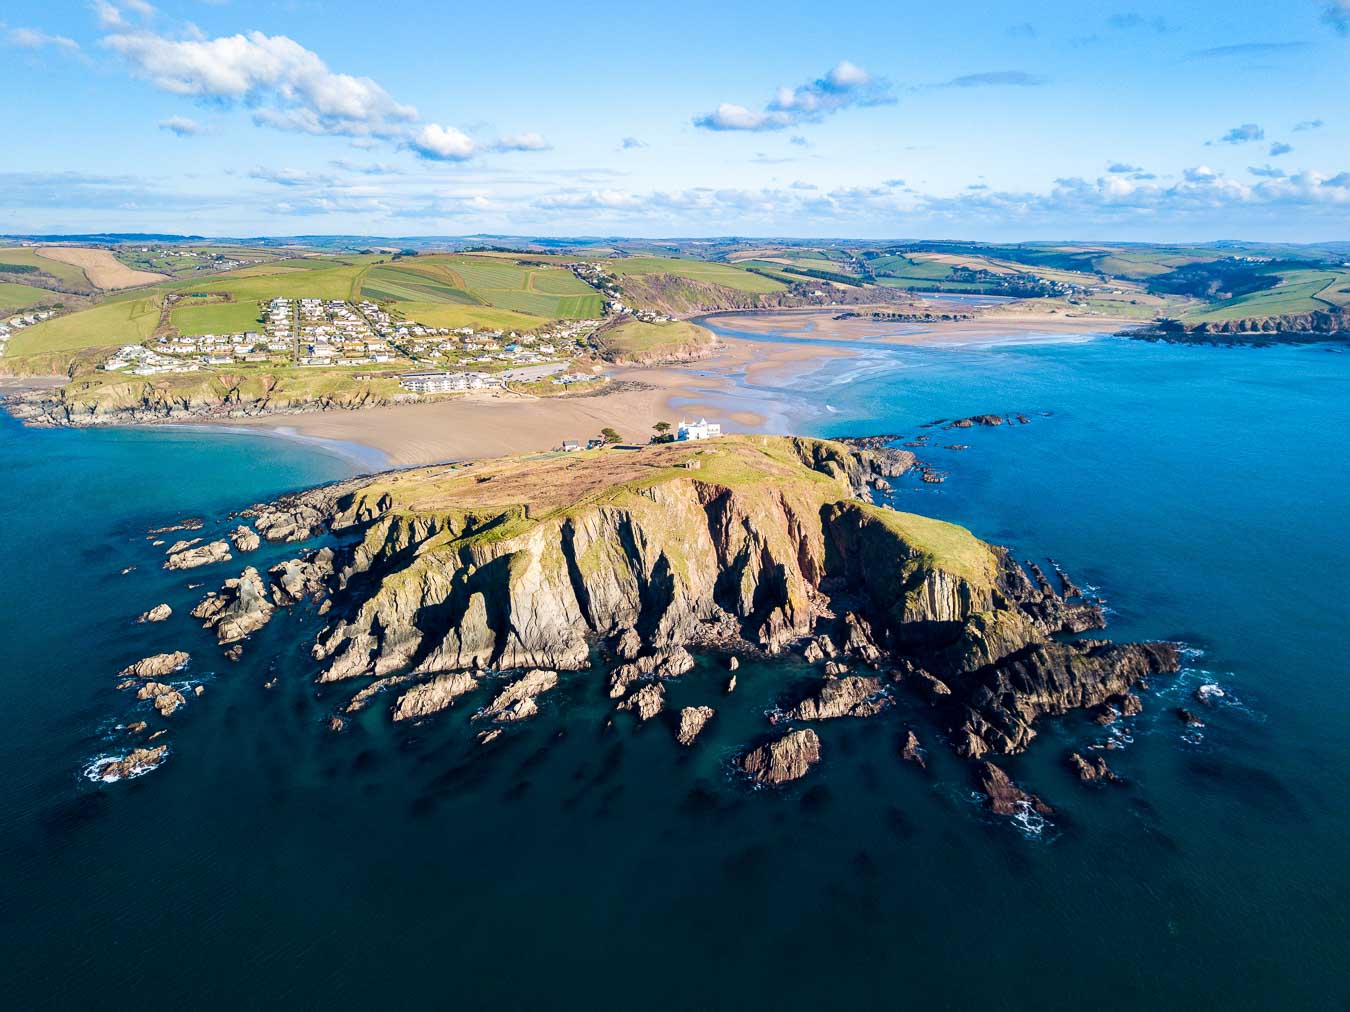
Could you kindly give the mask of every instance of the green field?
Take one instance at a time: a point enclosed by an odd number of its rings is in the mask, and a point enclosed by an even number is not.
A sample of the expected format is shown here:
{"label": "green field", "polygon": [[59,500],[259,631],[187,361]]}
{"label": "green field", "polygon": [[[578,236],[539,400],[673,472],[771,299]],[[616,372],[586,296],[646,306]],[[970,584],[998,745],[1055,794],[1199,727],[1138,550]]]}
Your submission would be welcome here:
{"label": "green field", "polygon": [[530,315],[486,306],[442,303],[396,302],[390,307],[406,317],[428,326],[452,329],[463,327],[473,327],[477,329],[498,329],[505,332],[533,330],[546,322],[548,318]]}
{"label": "green field", "polygon": [[178,306],[171,311],[171,323],[184,336],[197,336],[205,334],[228,334],[261,329],[259,303],[251,301],[216,302],[193,306],[190,298],[182,300]]}
{"label": "green field", "polygon": [[[603,262],[603,267],[608,272],[621,277],[654,274],[669,274],[692,280],[712,283],[744,292],[761,294],[778,293],[786,288],[783,283],[757,274],[740,266],[723,263],[660,257],[631,257]],[[764,265],[781,271],[783,265]]]}
{"label": "green field", "polygon": [[1272,288],[1252,293],[1212,305],[1203,306],[1183,317],[1185,323],[1222,322],[1232,320],[1309,313],[1350,305],[1350,271],[1292,270],[1283,273],[1279,284]]}
{"label": "green field", "polygon": [[654,362],[666,360],[677,361],[698,356],[714,343],[715,336],[704,327],[685,321],[650,323],[629,319],[623,322],[607,326],[596,332],[594,340],[603,357],[615,362]]}
{"label": "green field", "polygon": [[[83,291],[92,291],[93,288],[84,272],[81,268],[39,256],[36,251],[30,248],[0,248],[0,263],[16,264],[35,267],[42,272],[59,279],[71,288]],[[21,275],[11,275],[6,278],[21,282]]]}
{"label": "green field", "polygon": [[[603,297],[564,268],[517,262],[507,257],[463,255],[418,257],[416,265],[399,265],[400,270],[435,276],[443,272],[447,291],[455,291],[481,304],[545,319],[582,319],[599,317],[603,310]],[[378,268],[371,271],[371,281],[378,289],[387,283],[373,280]],[[428,301],[420,297],[414,301]]]}
{"label": "green field", "polygon": [[462,283],[446,267],[433,264],[416,266],[379,265],[370,269],[362,284],[362,296],[380,301],[406,301],[469,304],[481,303],[461,287]]}
{"label": "green field", "polygon": [[114,347],[128,343],[138,343],[147,339],[157,327],[160,316],[160,296],[143,296],[136,299],[105,303],[84,311],[56,318],[25,329],[14,335],[6,351],[6,358],[54,352],[65,352],[96,347]]}
{"label": "green field", "polygon": [[3,279],[11,277],[20,278],[24,275],[0,274],[0,313],[11,313],[34,306],[61,302],[66,297],[59,293],[27,285],[9,282]]}
{"label": "green field", "polygon": [[356,300],[360,297],[361,280],[367,268],[360,264],[333,267],[330,260],[323,267],[310,269],[298,268],[273,270],[271,265],[242,269],[211,281],[189,286],[183,291],[229,292],[239,301],[268,301],[275,297]]}

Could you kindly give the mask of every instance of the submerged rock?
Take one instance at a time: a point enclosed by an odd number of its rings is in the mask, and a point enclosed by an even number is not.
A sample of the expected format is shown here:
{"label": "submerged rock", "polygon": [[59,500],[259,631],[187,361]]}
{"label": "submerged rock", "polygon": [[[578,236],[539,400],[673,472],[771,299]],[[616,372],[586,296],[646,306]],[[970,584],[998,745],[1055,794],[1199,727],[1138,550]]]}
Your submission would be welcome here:
{"label": "submerged rock", "polygon": [[233,559],[227,541],[220,540],[205,544],[184,548],[176,552],[171,548],[163,568],[169,570],[186,570]]}
{"label": "submerged rock", "polygon": [[879,713],[890,704],[890,699],[885,695],[879,678],[866,676],[828,677],[815,695],[803,700],[785,715],[788,720],[817,720],[844,717],[868,717]]}
{"label": "submerged rock", "polygon": [[789,733],[778,739],[747,752],[740,760],[740,769],[759,783],[777,785],[801,778],[820,760],[820,740],[812,729],[804,729]]}
{"label": "submerged rock", "polygon": [[501,722],[515,721],[534,716],[538,711],[537,696],[559,684],[557,672],[536,669],[528,672],[501,691],[486,708],[474,715],[473,719],[486,718]]}
{"label": "submerged rock", "polygon": [[141,679],[163,677],[187,665],[191,656],[185,651],[176,651],[171,653],[162,653],[146,657],[126,667],[119,672],[119,677]]}
{"label": "submerged rock", "polygon": [[708,721],[714,716],[715,712],[713,708],[706,706],[684,707],[680,712],[677,740],[680,744],[686,747],[692,745]]}
{"label": "submerged rock", "polygon": [[266,588],[260,575],[254,567],[245,569],[239,578],[226,580],[221,592],[208,594],[190,613],[194,617],[202,620],[204,628],[215,630],[218,642],[224,645],[238,642],[265,626],[271,619],[275,609],[266,596]]}
{"label": "submerged rock", "polygon": [[172,608],[166,603],[161,603],[141,614],[137,619],[138,623],[155,623],[167,620],[172,614]]}
{"label": "submerged rock", "polygon": [[393,709],[393,720],[398,721],[420,718],[441,711],[452,705],[455,699],[477,688],[480,682],[471,675],[462,672],[437,676],[430,681],[414,687],[399,697]]}
{"label": "submerged rock", "polygon": [[665,689],[664,685],[658,682],[645,685],[627,699],[618,704],[617,709],[635,711],[640,720],[644,722],[655,716],[663,709],[664,703]]}
{"label": "submerged rock", "polygon": [[1029,809],[1046,816],[1053,814],[1053,809],[1035,796],[1027,793],[1015,785],[1002,769],[989,762],[981,764],[979,777],[981,789],[988,799],[990,809],[998,815],[1015,815],[1025,810]]}

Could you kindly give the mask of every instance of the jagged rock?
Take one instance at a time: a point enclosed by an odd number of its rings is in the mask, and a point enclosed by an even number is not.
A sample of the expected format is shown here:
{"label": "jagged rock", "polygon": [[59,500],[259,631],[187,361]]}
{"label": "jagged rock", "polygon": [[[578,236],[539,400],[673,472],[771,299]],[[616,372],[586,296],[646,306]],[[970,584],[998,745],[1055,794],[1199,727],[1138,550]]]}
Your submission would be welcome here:
{"label": "jagged rock", "polygon": [[239,578],[226,580],[220,593],[209,593],[189,614],[203,621],[203,627],[214,630],[221,645],[238,642],[265,626],[271,618],[275,609],[266,596],[266,588],[260,575],[254,567],[245,569]]}
{"label": "jagged rock", "polygon": [[1225,694],[1222,688],[1216,684],[1208,683],[1200,686],[1193,693],[1195,699],[1200,703],[1209,707],[1217,706],[1216,700],[1223,698]]}
{"label": "jagged rock", "polygon": [[643,648],[642,640],[636,630],[630,627],[624,629],[615,642],[615,655],[625,661],[633,661],[639,656]]}
{"label": "jagged rock", "polygon": [[1138,696],[1132,693],[1124,693],[1119,700],[1120,711],[1123,716],[1136,716],[1143,712],[1143,705]]}
{"label": "jagged rock", "polygon": [[728,694],[734,692],[737,684],[737,676],[732,675],[729,679],[726,685],[725,692]]}
{"label": "jagged rock", "polygon": [[150,699],[155,709],[164,717],[170,716],[181,706],[186,702],[185,697],[180,692],[169,685],[156,682],[148,682],[140,687],[137,693],[137,699],[142,700]]}
{"label": "jagged rock", "polygon": [[980,768],[980,788],[988,798],[990,809],[998,815],[1015,815],[1025,810],[1029,809],[1046,816],[1053,814],[1053,809],[1036,796],[1027,793],[1017,787],[1002,769],[986,761]]}
{"label": "jagged rock", "polygon": [[202,538],[187,539],[179,540],[164,551],[167,556],[179,554],[196,545],[202,542]]}
{"label": "jagged rock", "polygon": [[149,529],[146,537],[154,537],[162,534],[183,531],[193,531],[202,529],[204,522],[203,518],[190,517],[169,525]]}
{"label": "jagged rock", "polygon": [[478,733],[477,737],[477,741],[480,746],[486,745],[500,737],[503,733],[502,728],[495,728]]}
{"label": "jagged rock", "polygon": [[261,544],[261,539],[255,531],[246,526],[240,525],[230,532],[229,539],[235,549],[241,552],[250,552],[258,549]]}
{"label": "jagged rock", "polygon": [[199,684],[193,688],[194,695],[200,697],[204,692],[204,686]]}
{"label": "jagged rock", "polygon": [[137,721],[126,726],[125,731],[129,734],[140,734],[146,732],[148,725],[146,721]]}
{"label": "jagged rock", "polygon": [[534,716],[538,711],[536,696],[555,687],[558,683],[558,676],[556,672],[544,670],[532,670],[509,685],[496,696],[488,706],[475,715],[473,719],[486,718],[501,722],[515,721]]}
{"label": "jagged rock", "polygon": [[822,635],[814,638],[807,644],[803,651],[803,659],[812,664],[821,662],[836,655],[837,650],[832,640],[828,636]]}
{"label": "jagged rock", "polygon": [[618,705],[617,709],[636,711],[640,720],[644,722],[655,716],[663,709],[664,704],[665,686],[658,682],[648,684],[644,686]]}
{"label": "jagged rock", "polygon": [[272,592],[275,603],[279,605],[289,605],[308,598],[317,598],[327,593],[327,579],[333,575],[335,554],[331,548],[326,547],[306,557],[287,560],[271,568],[268,572],[272,582]]}
{"label": "jagged rock", "polygon": [[119,671],[119,677],[143,679],[163,677],[185,666],[191,657],[185,651],[177,651],[170,653],[162,653],[144,658]]}
{"label": "jagged rock", "polygon": [[1177,708],[1175,712],[1180,720],[1188,726],[1195,727],[1203,727],[1204,723],[1196,714],[1184,708]]}
{"label": "jagged rock", "polygon": [[845,717],[869,717],[886,708],[891,702],[882,689],[880,678],[864,676],[847,676],[838,678],[828,677],[814,696],[803,700],[785,715],[786,719],[799,720],[815,720]]}
{"label": "jagged rock", "polygon": [[440,711],[452,705],[455,699],[478,688],[478,680],[469,674],[461,672],[440,675],[425,683],[416,686],[399,697],[393,709],[393,720],[398,721],[420,718]]}
{"label": "jagged rock", "polygon": [[747,752],[740,760],[740,768],[759,783],[776,785],[802,778],[820,759],[820,741],[814,730],[804,729],[791,732],[778,739]]}
{"label": "jagged rock", "polygon": [[328,724],[329,730],[334,733],[341,733],[345,728],[345,721],[339,716],[334,715],[330,717]]}
{"label": "jagged rock", "polygon": [[681,708],[677,736],[677,741],[684,746],[691,746],[707,722],[715,713],[713,708],[706,706]]}
{"label": "jagged rock", "polygon": [[740,663],[738,657],[733,655],[727,660],[727,666],[729,671],[734,672],[739,669]]}
{"label": "jagged rock", "polygon": [[1119,782],[1119,778],[1109,767],[1103,758],[1086,759],[1076,752],[1069,755],[1067,761],[1070,767],[1083,782]]}
{"label": "jagged rock", "polygon": [[162,763],[168,752],[168,745],[163,745],[152,748],[138,748],[123,757],[109,760],[91,767],[90,772],[91,777],[106,783],[111,783],[141,775],[154,769]]}
{"label": "jagged rock", "polygon": [[118,691],[123,691],[136,685],[137,683],[135,679],[125,679],[117,684],[115,688]]}
{"label": "jagged rock", "polygon": [[233,662],[237,662],[242,655],[243,651],[242,644],[236,644],[223,651],[225,658]]}
{"label": "jagged rock", "polygon": [[694,668],[694,657],[682,646],[673,649],[641,657],[617,667],[610,673],[609,698],[621,698],[635,682],[649,678],[664,678],[679,677]]}
{"label": "jagged rock", "polygon": [[845,652],[867,664],[877,664],[881,657],[881,651],[874,641],[870,624],[850,611],[845,616],[845,634],[843,648]]}
{"label": "jagged rock", "polygon": [[901,756],[904,760],[917,763],[922,768],[926,768],[926,759],[924,751],[915,732],[911,729],[906,731],[901,747]]}
{"label": "jagged rock", "polygon": [[171,549],[163,568],[169,570],[186,570],[233,559],[227,541],[220,540],[174,552]]}
{"label": "jagged rock", "polygon": [[162,729],[154,732],[147,738],[147,742],[151,742],[166,734],[167,734],[167,729]]}
{"label": "jagged rock", "polygon": [[847,664],[833,660],[826,663],[824,670],[825,675],[831,677],[836,677],[847,674],[849,667]]}
{"label": "jagged rock", "polygon": [[155,623],[167,620],[172,614],[172,608],[166,603],[161,603],[141,614],[137,619],[138,623]]}
{"label": "jagged rock", "polygon": [[991,427],[1003,425],[1005,420],[1002,415],[984,414],[955,420],[944,426],[943,429],[963,429],[978,426]]}

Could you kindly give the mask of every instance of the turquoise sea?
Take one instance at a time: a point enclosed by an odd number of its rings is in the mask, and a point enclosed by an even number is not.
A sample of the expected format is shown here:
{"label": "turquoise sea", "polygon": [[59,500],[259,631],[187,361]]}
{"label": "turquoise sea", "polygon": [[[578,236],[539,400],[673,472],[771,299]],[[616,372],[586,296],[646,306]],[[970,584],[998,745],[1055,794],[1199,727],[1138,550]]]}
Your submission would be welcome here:
{"label": "turquoise sea", "polygon": [[[228,511],[279,492],[356,472],[362,464],[334,450],[255,435],[174,431],[30,431],[0,419],[6,494],[0,501],[4,575],[0,588],[0,994],[5,1008],[451,1007],[536,1008],[1350,1008],[1350,735],[1350,467],[1350,354],[1326,347],[1215,350],[1103,338],[1070,343],[918,349],[849,341],[854,354],[777,385],[742,390],[741,400],[779,425],[814,434],[915,433],[935,418],[1021,411],[1029,424],[935,434],[970,449],[923,451],[950,474],[944,485],[900,484],[896,505],[957,521],[1029,558],[1052,557],[1111,602],[1111,636],[1185,641],[1189,668],[1145,694],[1146,711],[1106,752],[1126,787],[1081,786],[1062,765],[1066,750],[1108,745],[1113,735],[1080,716],[1045,724],[1037,743],[1005,768],[1058,810],[1038,834],[982,813],[967,766],[949,755],[919,709],[899,708],[929,745],[929,773],[898,760],[898,719],[822,723],[824,763],[786,792],[751,791],[728,774],[729,759],[801,666],[745,664],[730,698],[711,663],[671,685],[672,704],[710,703],[720,710],[696,749],[682,753],[666,726],[608,722],[601,679],[570,675],[536,719],[483,750],[474,745],[466,706],[416,728],[393,728],[379,705],[339,737],[323,726],[334,700],[317,691],[306,647],[321,620],[305,611],[275,619],[232,665],[184,613],[232,567],[165,574],[144,530],[190,513],[220,524]],[[171,758],[148,776],[104,786],[81,776],[135,714],[113,688],[119,667],[156,649],[187,648],[206,691],[171,719]],[[134,615],[164,599],[179,613],[159,626],[135,626]],[[1205,728],[1188,731],[1173,714],[1179,705],[1201,712]],[[1213,708],[1191,697],[1206,682],[1226,693]],[[294,552],[281,546],[248,558],[260,567]]]}

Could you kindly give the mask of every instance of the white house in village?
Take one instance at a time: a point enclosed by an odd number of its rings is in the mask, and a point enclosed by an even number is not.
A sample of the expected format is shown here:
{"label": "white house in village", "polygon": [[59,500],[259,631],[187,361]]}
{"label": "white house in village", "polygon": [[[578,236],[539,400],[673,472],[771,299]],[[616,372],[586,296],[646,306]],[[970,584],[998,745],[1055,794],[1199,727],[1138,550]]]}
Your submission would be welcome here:
{"label": "white house in village", "polygon": [[678,426],[676,435],[677,441],[701,440],[718,437],[722,435],[721,423],[708,422],[706,418],[702,418],[695,422],[691,423],[681,420]]}

